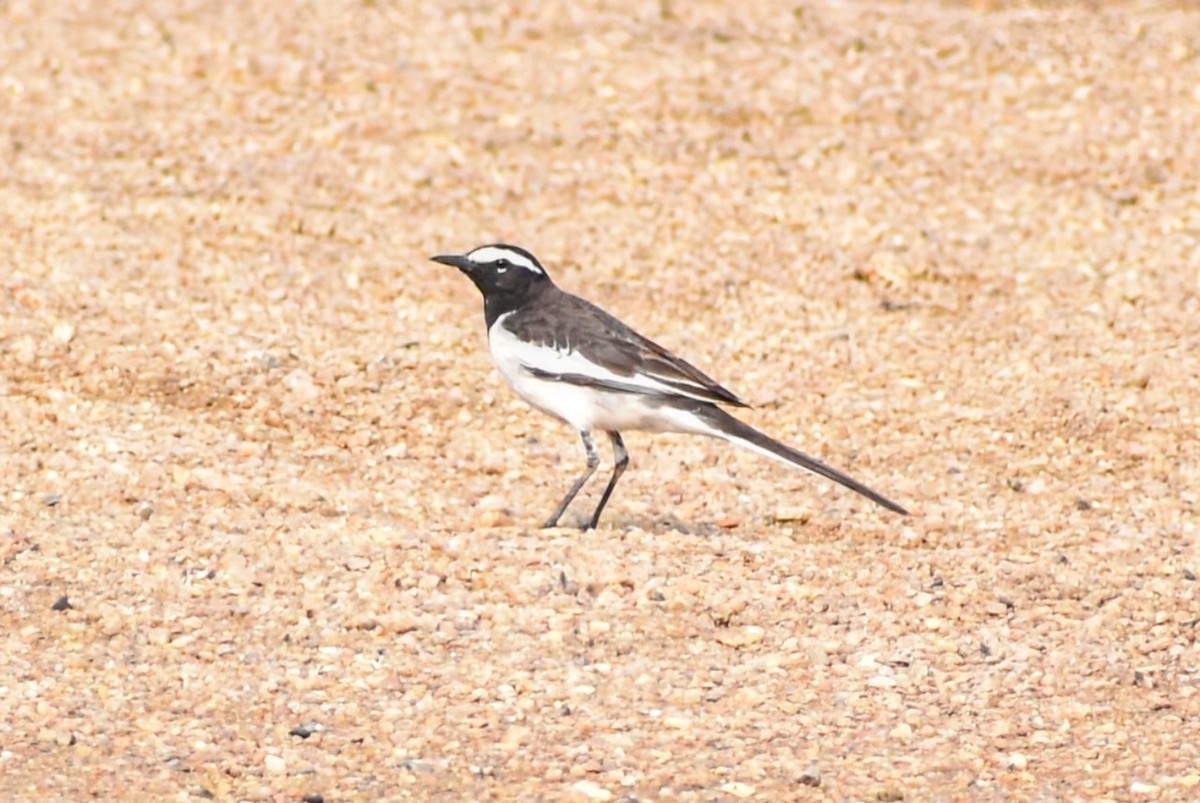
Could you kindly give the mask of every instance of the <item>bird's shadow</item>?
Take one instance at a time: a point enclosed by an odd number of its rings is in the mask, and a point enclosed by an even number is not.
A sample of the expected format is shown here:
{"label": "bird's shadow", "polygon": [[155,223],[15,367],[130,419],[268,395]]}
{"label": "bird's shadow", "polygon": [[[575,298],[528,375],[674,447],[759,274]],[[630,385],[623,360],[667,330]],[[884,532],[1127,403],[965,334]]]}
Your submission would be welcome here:
{"label": "bird's shadow", "polygon": [[[693,522],[685,521],[672,514],[662,514],[653,516],[615,516],[601,520],[598,530],[623,531],[638,529],[648,532],[659,532],[667,530],[690,536],[713,536],[726,531],[713,522]],[[574,527],[582,527],[586,522],[585,517],[571,523]]]}

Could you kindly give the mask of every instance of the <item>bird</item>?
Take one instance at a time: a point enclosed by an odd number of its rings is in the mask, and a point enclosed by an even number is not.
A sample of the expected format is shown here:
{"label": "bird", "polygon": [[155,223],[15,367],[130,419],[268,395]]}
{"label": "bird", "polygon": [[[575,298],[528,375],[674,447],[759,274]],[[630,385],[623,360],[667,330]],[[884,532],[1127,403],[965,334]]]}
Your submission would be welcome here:
{"label": "bird", "polygon": [[593,434],[606,433],[613,451],[615,468],[584,530],[594,529],[630,461],[621,432],[632,431],[697,434],[721,439],[789,465],[806,469],[840,484],[898,514],[909,515],[903,507],[842,472],[809,455],[768,436],[727,412],[723,407],[746,408],[750,406],[698,368],[644,336],[591,302],[559,288],[533,253],[515,245],[493,242],[460,254],[438,254],[430,259],[463,272],[482,293],[490,354],[499,373],[515,393],[533,407],[575,428],[585,449],[586,466],[543,526],[554,527],[601,463]]}

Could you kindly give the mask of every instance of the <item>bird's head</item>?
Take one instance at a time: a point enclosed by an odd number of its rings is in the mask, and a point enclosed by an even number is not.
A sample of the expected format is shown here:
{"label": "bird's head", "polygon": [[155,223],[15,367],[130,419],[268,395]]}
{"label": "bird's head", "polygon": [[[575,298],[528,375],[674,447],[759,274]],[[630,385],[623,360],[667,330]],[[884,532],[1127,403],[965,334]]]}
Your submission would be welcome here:
{"label": "bird's head", "polygon": [[490,244],[478,247],[462,255],[436,255],[431,258],[435,262],[456,267],[470,278],[486,298],[492,295],[520,294],[548,282],[548,274],[532,253],[520,247],[504,244]]}

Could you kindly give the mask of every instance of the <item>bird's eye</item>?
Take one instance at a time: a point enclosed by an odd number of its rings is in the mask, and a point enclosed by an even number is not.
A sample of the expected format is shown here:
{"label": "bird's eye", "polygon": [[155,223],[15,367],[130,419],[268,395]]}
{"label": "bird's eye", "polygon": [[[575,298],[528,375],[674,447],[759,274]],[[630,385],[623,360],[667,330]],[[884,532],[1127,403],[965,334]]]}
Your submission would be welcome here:
{"label": "bird's eye", "polygon": [[510,264],[508,260],[503,258],[496,261],[495,264],[498,268],[507,268]]}

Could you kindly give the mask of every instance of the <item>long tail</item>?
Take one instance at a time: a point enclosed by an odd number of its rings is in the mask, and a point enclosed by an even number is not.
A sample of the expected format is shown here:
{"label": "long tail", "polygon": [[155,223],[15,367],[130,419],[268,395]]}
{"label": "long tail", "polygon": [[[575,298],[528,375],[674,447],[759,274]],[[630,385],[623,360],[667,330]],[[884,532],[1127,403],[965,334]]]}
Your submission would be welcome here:
{"label": "long tail", "polygon": [[739,420],[718,407],[708,404],[695,406],[692,411],[700,421],[712,428],[707,434],[738,444],[776,460],[806,469],[836,482],[896,513],[908,516],[908,510],[845,474],[806,454],[779,442]]}

